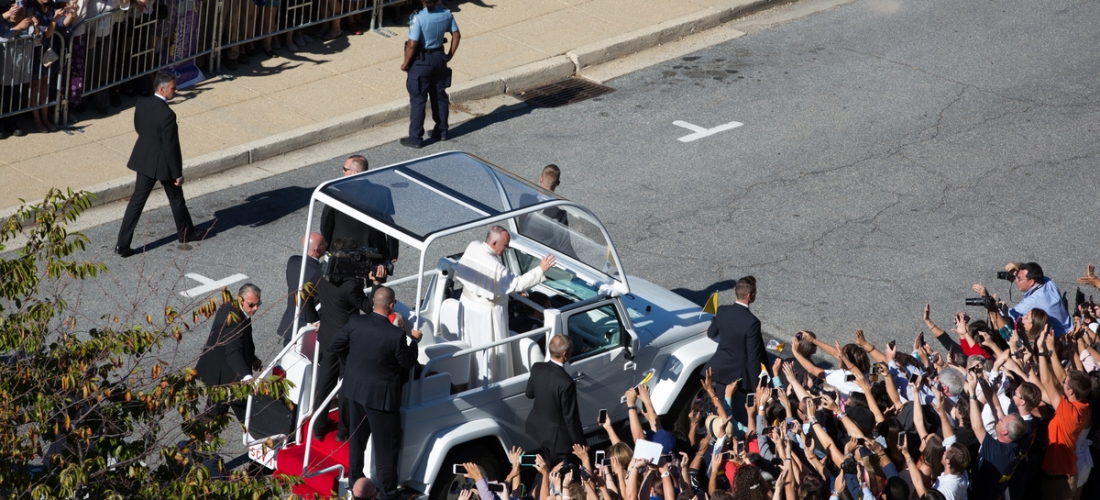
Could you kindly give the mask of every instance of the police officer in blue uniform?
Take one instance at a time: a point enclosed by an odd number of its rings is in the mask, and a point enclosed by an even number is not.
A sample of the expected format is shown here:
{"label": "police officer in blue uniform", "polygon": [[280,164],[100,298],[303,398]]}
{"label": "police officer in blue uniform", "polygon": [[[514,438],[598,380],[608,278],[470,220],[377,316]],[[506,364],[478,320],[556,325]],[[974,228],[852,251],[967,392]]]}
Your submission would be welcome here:
{"label": "police officer in blue uniform", "polygon": [[[435,127],[431,133],[432,139],[447,141],[449,101],[445,90],[451,85],[451,71],[446,65],[453,57],[459,44],[460,34],[452,13],[438,4],[441,0],[421,0],[424,9],[414,15],[405,47],[404,61],[400,69],[408,73],[406,85],[410,96],[410,123],[409,136],[399,142],[405,147],[420,148],[424,131],[425,105],[430,98]],[[452,34],[449,55],[443,52],[444,36],[447,32]]]}

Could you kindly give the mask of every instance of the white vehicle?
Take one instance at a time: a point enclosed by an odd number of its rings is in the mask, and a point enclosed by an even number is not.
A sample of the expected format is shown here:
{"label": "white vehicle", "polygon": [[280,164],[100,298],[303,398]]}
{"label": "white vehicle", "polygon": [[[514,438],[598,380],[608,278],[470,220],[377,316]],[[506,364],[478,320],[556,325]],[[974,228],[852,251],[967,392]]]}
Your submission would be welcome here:
{"label": "white vehicle", "polygon": [[[403,251],[402,266],[418,259],[417,273],[387,282],[405,300],[397,308],[424,336],[420,346],[420,375],[404,385],[401,413],[403,436],[398,470],[402,486],[432,499],[455,498],[463,478],[452,473],[453,464],[471,461],[483,466],[491,477],[502,477],[508,466],[506,451],[515,445],[531,451],[539,447],[523,430],[533,402],[525,397],[529,366],[545,359],[545,340],[556,334],[569,334],[574,342],[573,358],[566,368],[576,381],[583,428],[592,443],[606,439],[596,420],[599,409],[607,409],[614,423],[628,419],[623,397],[625,390],[642,382],[650,368],[656,371],[649,384],[655,409],[670,424],[684,421],[699,388],[699,370],[713,355],[717,344],[705,336],[712,316],[687,299],[642,279],[626,275],[605,226],[587,209],[467,153],[446,152],[325,182],[313,193],[308,221],[312,221],[317,203],[328,205],[390,235],[418,252]],[[260,375],[283,374],[297,386],[288,395],[296,410],[286,431],[260,430],[266,418],[252,401],[244,439],[251,458],[280,473],[306,478],[296,493],[326,497],[347,491],[347,448],[334,442],[334,432],[323,442],[313,439],[309,426],[315,355],[321,349],[306,326]],[[470,241],[483,239],[490,225],[506,226],[514,236],[502,260],[517,275],[537,265],[543,255],[554,254],[558,261],[534,290],[549,299],[550,308],[517,294],[511,296],[510,316],[518,320],[527,313],[542,317],[542,326],[529,318],[523,330],[496,344],[471,346],[463,342],[457,316],[459,295],[453,275],[460,253]],[[499,345],[512,349],[515,376],[490,385],[467,390],[472,353]],[[368,445],[365,470],[370,478],[372,453]]]}

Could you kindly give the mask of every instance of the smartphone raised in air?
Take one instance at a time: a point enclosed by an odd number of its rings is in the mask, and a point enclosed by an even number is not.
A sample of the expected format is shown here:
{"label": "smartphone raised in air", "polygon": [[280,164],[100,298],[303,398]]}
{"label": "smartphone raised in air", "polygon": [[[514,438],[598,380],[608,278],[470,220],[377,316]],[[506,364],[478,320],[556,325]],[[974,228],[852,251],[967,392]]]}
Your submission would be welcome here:
{"label": "smartphone raised in air", "polygon": [[600,409],[599,411],[598,418],[598,423],[603,426],[606,422],[608,417],[608,411],[605,409]]}
{"label": "smartphone raised in air", "polygon": [[453,473],[455,474],[459,474],[464,475],[468,472],[467,471],[466,467],[462,464],[454,464],[453,467]]}

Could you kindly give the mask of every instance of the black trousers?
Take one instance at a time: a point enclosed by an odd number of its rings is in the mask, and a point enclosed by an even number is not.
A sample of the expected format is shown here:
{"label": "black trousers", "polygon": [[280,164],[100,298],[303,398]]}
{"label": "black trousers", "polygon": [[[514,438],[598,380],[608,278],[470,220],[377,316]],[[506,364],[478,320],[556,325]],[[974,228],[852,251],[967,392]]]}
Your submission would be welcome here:
{"label": "black trousers", "polygon": [[[118,235],[117,246],[124,249],[130,248],[136,227],[148,198],[153,188],[158,181],[141,173],[137,173],[135,188],[127,206]],[[182,240],[185,236],[193,232],[193,223],[185,202],[182,187],[174,185],[174,181],[159,181],[163,187],[168,199],[175,223],[177,232],[177,237]]]}
{"label": "black trousers", "polygon": [[348,401],[352,430],[349,442],[349,484],[353,484],[360,478],[365,477],[364,468],[364,455],[368,440],[373,435],[374,466],[376,474],[373,478],[378,489],[380,500],[396,499],[398,483],[397,471],[401,440],[400,412],[389,412],[367,408],[357,401]]}
{"label": "black trousers", "polygon": [[[318,357],[317,383],[315,387],[313,400],[314,418],[314,433],[317,437],[323,434],[328,425],[327,408],[319,409],[319,406],[333,389],[343,374],[343,366],[337,357],[322,349]],[[336,399],[338,411],[338,436],[349,436],[350,421],[347,410],[349,403],[342,395],[338,395]]]}

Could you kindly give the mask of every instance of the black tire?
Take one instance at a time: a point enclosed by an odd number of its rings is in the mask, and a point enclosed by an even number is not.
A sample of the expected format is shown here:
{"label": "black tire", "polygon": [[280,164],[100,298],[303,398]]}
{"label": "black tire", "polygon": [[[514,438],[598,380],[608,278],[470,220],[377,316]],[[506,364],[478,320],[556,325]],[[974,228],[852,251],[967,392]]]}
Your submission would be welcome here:
{"label": "black tire", "polygon": [[452,449],[448,454],[431,488],[429,500],[456,500],[466,479],[464,475],[457,475],[453,473],[453,465],[468,462],[474,462],[483,468],[487,478],[495,478],[502,477],[500,461],[491,450],[485,448],[482,443],[475,442],[460,445]]}

